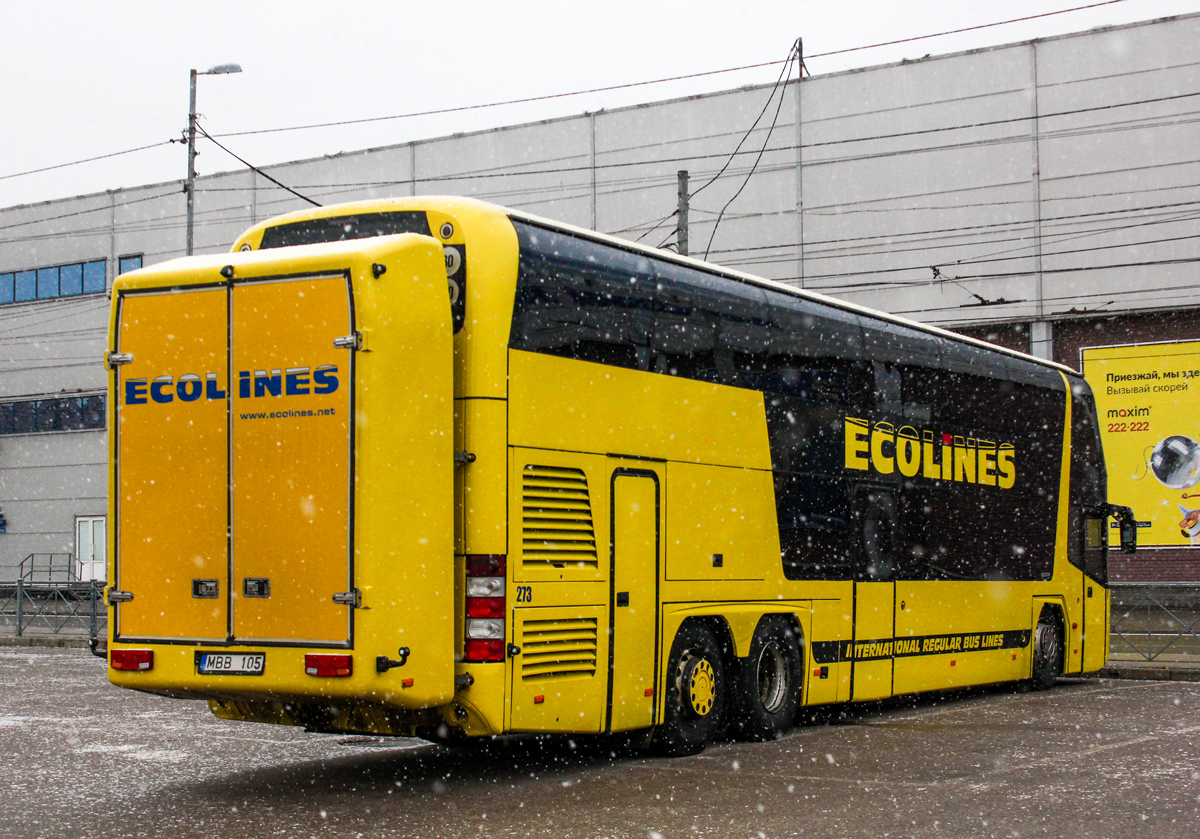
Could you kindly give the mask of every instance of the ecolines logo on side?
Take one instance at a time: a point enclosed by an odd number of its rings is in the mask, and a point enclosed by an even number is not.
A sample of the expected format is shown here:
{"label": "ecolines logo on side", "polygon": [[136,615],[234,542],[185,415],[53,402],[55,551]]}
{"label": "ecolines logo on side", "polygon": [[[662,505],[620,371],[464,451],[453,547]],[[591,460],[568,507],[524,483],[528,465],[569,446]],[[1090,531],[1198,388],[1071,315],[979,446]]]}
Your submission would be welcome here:
{"label": "ecolines logo on side", "polygon": [[[272,396],[325,395],[334,393],[339,388],[338,365],[322,365],[313,369],[309,367],[278,368],[270,370],[240,371],[238,375],[238,397],[242,399]],[[203,398],[207,400],[223,400],[227,398],[226,391],[222,389],[217,373],[209,372],[203,380],[197,374],[183,374],[176,379],[169,374],[152,379],[132,378],[125,381],[124,404],[131,405],[154,403],[167,404],[176,401],[193,402]]]}
{"label": "ecolines logo on side", "polygon": [[1015,446],[1009,444],[942,433],[938,435],[927,429],[919,433],[912,426],[904,426],[897,430],[890,422],[878,421],[871,429],[867,420],[848,417],[844,420],[845,438],[845,468],[860,470],[873,470],[881,474],[891,474],[896,471],[906,477],[920,476],[931,479],[967,482],[1010,489],[1015,485]]}

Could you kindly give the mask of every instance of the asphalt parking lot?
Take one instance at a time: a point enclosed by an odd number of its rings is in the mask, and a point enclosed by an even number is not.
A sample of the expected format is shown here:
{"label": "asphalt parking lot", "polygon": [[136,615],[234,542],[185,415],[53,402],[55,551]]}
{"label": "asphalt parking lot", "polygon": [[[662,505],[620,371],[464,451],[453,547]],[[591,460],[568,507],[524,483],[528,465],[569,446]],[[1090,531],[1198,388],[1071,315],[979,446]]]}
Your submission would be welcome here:
{"label": "asphalt parking lot", "polygon": [[455,750],[416,741],[306,734],[297,729],[218,721],[200,704],[119,691],[107,683],[104,662],[75,649],[0,648],[0,738],[5,782],[0,785],[0,836],[9,837],[441,837],[791,837],[1196,837],[1200,829],[1200,683],[1066,679],[1048,693],[1030,693],[1007,688],[823,711],[778,742],[718,743],[698,757],[654,759],[588,738],[513,738]]}

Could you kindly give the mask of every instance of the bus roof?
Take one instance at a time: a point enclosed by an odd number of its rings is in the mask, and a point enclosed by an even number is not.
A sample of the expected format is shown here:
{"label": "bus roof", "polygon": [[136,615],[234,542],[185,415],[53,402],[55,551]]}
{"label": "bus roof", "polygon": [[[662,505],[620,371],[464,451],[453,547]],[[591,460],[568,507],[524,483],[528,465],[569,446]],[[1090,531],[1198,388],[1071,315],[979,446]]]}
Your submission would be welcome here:
{"label": "bus roof", "polygon": [[393,210],[430,209],[452,213],[455,206],[468,206],[476,210],[484,209],[534,224],[658,259],[675,262],[856,314],[862,317],[889,322],[958,342],[997,352],[1077,377],[1079,373],[1066,365],[896,315],[876,310],[804,289],[627,240],[472,198],[467,197],[430,195],[367,200],[307,209],[275,217],[262,222],[243,233],[234,244],[233,250],[244,249],[257,233],[280,224],[359,213],[375,213]]}

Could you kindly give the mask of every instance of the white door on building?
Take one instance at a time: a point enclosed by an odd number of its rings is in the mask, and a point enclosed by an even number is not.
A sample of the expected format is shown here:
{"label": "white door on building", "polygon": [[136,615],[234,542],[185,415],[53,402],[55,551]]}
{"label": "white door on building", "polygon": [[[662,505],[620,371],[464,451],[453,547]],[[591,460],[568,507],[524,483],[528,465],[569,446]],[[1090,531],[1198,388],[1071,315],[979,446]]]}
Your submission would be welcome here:
{"label": "white door on building", "polygon": [[97,517],[76,517],[76,557],[78,562],[79,580],[105,580],[107,559],[106,552],[106,519],[102,516]]}

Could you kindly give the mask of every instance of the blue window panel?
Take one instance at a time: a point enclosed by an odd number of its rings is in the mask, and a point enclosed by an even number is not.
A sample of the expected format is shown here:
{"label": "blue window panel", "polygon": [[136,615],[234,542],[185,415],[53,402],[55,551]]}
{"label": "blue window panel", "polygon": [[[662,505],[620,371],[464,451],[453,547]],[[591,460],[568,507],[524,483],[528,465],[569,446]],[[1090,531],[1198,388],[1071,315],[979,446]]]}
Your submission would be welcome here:
{"label": "blue window panel", "polygon": [[30,270],[15,272],[15,300],[19,302],[36,299],[37,294],[36,271]]}
{"label": "blue window panel", "polygon": [[119,263],[118,274],[123,274],[129,271],[140,269],[143,265],[143,256],[140,254],[137,255],[123,256],[119,258]]}
{"label": "blue window panel", "polygon": [[83,264],[83,293],[105,292],[106,288],[106,264],[105,260],[100,260]]}
{"label": "blue window panel", "polygon": [[0,274],[0,304],[5,303],[10,303],[14,301],[14,276],[11,272],[6,274]]}
{"label": "blue window panel", "polygon": [[40,299],[51,298],[59,296],[59,270],[57,266],[52,268],[43,268],[37,270],[37,297]]}
{"label": "blue window panel", "polygon": [[[101,395],[81,397],[81,428],[101,429],[105,428],[105,397]],[[4,418],[0,416],[0,423]]]}
{"label": "blue window panel", "polygon": [[83,265],[79,263],[59,267],[59,272],[60,294],[65,296],[74,295],[82,294],[83,273]]}
{"label": "blue window panel", "polygon": [[36,407],[35,431],[41,432],[54,431],[57,427],[57,414],[58,400],[37,400]]}
{"label": "blue window panel", "polygon": [[31,433],[35,430],[36,410],[36,402],[28,401],[14,403],[14,433],[20,434]]}

